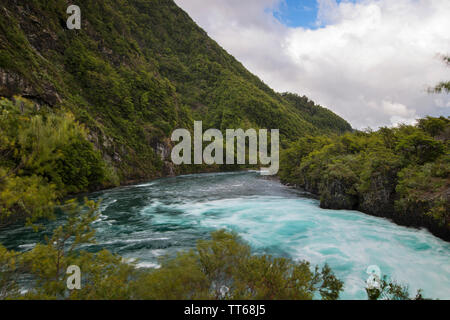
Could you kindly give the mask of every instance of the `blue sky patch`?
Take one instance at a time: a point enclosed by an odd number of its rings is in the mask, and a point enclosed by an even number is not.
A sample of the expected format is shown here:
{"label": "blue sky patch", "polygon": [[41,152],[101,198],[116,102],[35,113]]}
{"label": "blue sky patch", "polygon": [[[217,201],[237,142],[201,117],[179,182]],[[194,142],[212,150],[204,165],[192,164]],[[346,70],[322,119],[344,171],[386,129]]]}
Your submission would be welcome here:
{"label": "blue sky patch", "polygon": [[[301,27],[309,29],[316,29],[322,27],[316,24],[318,9],[318,5],[317,0],[283,0],[280,5],[278,9],[273,11],[273,16],[283,24],[289,27]],[[352,2],[356,2],[356,0],[337,0],[336,2],[338,3],[346,1]]]}
{"label": "blue sky patch", "polygon": [[278,9],[273,12],[274,17],[278,20],[285,25],[289,27],[300,27],[313,29],[317,28],[316,23],[317,14],[318,10],[318,5],[316,0],[284,0],[281,4]]}

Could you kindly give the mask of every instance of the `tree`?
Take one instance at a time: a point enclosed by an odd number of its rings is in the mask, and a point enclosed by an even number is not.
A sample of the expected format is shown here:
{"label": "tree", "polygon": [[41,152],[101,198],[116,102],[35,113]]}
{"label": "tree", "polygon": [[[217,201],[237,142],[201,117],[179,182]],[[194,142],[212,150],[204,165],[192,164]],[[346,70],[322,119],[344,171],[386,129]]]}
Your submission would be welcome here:
{"label": "tree", "polygon": [[87,191],[95,187],[112,184],[115,179],[114,174],[108,173],[108,167],[101,157],[100,153],[94,149],[93,144],[87,140],[87,130],[77,122],[72,114],[48,109],[43,106],[38,111],[35,104],[28,100],[20,97],[16,97],[12,100],[0,98],[0,228],[15,222],[24,221],[31,223],[41,218],[53,216],[53,206],[64,196],[68,193]]}
{"label": "tree", "polygon": [[[450,81],[443,81],[441,82],[429,91],[436,93],[440,93],[444,91],[444,92],[449,93],[450,91]],[[442,59],[447,65],[448,66],[450,66],[450,56],[443,56]]]}
{"label": "tree", "polygon": [[135,292],[138,298],[149,299],[279,299],[312,299],[317,295],[325,299],[337,299],[343,288],[343,283],[335,277],[330,268],[326,265],[320,270],[318,266],[311,270],[309,262],[295,262],[286,258],[277,258],[266,255],[252,255],[250,247],[246,244],[235,234],[222,231],[212,232],[212,240],[199,240],[196,250],[180,254],[175,258],[162,261],[161,268],[143,276],[141,280],[136,283]]}
{"label": "tree", "polygon": [[418,123],[419,128],[428,133],[430,136],[435,137],[441,134],[450,127],[450,121],[448,118],[442,117],[436,118],[428,116],[427,117],[419,120]]}
{"label": "tree", "polygon": [[389,280],[386,275],[381,278],[377,287],[367,287],[366,292],[369,300],[425,300],[422,294],[422,290],[418,290],[415,297],[410,297],[409,292],[408,286],[400,284],[395,281]]}
{"label": "tree", "polygon": [[403,154],[404,158],[417,163],[424,164],[424,163],[436,160],[440,155],[444,154],[445,150],[444,144],[440,141],[435,140],[435,139],[421,130],[414,129],[411,133],[407,134],[403,134],[399,136],[399,140],[396,146],[396,150]]}
{"label": "tree", "polygon": [[19,287],[17,283],[19,276],[17,259],[19,254],[13,251],[8,251],[7,249],[0,245],[0,300],[3,300],[7,298],[15,298],[20,296]]}
{"label": "tree", "polygon": [[[132,276],[135,272],[134,264],[125,262],[121,257],[104,250],[94,253],[81,250],[82,245],[93,243],[95,232],[91,225],[98,217],[98,203],[86,200],[84,204],[80,205],[74,200],[69,200],[62,208],[65,214],[66,220],[65,224],[58,227],[53,231],[53,235],[44,242],[36,245],[32,250],[21,253],[9,251],[0,246],[0,299],[13,299],[17,298],[32,299],[130,299],[129,287],[132,282]],[[67,286],[67,276],[66,271],[70,265],[76,265],[81,269],[82,277],[82,285],[80,290],[69,290]],[[19,295],[19,286],[18,279],[30,279],[25,293]]]}

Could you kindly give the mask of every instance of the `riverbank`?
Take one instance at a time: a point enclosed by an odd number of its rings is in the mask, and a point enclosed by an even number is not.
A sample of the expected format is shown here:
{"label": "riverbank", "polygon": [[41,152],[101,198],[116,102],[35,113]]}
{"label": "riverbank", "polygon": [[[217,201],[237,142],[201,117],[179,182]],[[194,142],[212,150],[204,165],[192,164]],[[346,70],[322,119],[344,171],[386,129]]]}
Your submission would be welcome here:
{"label": "riverbank", "polygon": [[[329,198],[327,202],[322,202],[321,194],[312,189],[308,190],[298,185],[288,183],[284,183],[285,185],[307,193],[311,195],[311,197],[320,201],[320,207],[324,209],[341,210],[356,210],[368,215],[376,217],[385,218],[398,225],[416,229],[418,230],[425,229],[437,237],[445,241],[450,242],[450,235],[448,231],[441,228],[436,228],[436,224],[432,220],[428,221],[428,226],[421,221],[415,220],[394,211],[388,211],[370,210],[370,209],[358,206],[351,206],[347,207],[338,201],[342,199],[342,195],[336,195],[334,200]],[[391,207],[394,207],[393,203]]]}
{"label": "riverbank", "polygon": [[439,118],[428,117],[418,120],[418,125],[404,125],[394,128],[383,128],[378,131],[372,131],[348,133],[341,136],[327,136],[305,137],[292,144],[284,151],[281,163],[280,174],[282,182],[301,188],[320,197],[320,207],[330,209],[357,210],[373,216],[387,218],[400,225],[418,228],[425,228],[442,239],[450,242],[450,157],[448,140],[450,136],[450,120],[443,117]]}

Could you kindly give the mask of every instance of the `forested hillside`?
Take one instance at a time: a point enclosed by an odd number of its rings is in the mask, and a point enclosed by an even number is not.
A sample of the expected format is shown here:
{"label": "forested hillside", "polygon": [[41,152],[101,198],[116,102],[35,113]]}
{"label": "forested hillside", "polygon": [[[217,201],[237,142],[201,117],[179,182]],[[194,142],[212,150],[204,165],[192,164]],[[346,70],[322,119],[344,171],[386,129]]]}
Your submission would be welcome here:
{"label": "forested hillside", "polygon": [[172,170],[167,162],[170,148],[169,135],[176,128],[192,128],[194,120],[204,120],[204,127],[224,128],[280,128],[282,144],[308,134],[348,131],[352,129],[347,122],[325,109],[307,101],[308,110],[299,106],[295,96],[278,94],[249,72],[238,61],[228,54],[200,28],[171,0],[90,1],[86,0],[77,1],[82,13],[82,30],[68,30],[66,26],[68,1],[59,0],[34,0],[26,1],[4,0],[0,8],[0,95],[11,99],[16,95],[24,97],[35,103],[37,108],[48,105],[53,112],[70,111],[88,130],[88,138],[116,172],[122,182],[146,179],[170,174]]}
{"label": "forested hillside", "polygon": [[375,132],[361,132],[349,133],[339,136],[325,136],[305,137],[292,144],[282,155],[280,175],[283,181],[297,186],[320,196],[322,208],[339,209],[356,209],[376,216],[390,218],[403,225],[428,228],[432,233],[450,241],[450,151],[449,147],[450,127],[450,119],[444,117],[436,118],[428,117],[420,120],[416,126],[404,125],[397,128],[382,128]]}

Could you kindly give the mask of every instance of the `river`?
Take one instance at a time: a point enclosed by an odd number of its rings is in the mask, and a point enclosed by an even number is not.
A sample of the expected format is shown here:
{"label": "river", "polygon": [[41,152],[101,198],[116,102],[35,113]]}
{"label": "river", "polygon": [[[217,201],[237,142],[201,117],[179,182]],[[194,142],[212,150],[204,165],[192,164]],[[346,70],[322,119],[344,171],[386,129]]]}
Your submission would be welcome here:
{"label": "river", "polygon": [[[212,230],[224,228],[235,231],[250,244],[256,253],[266,253],[278,256],[290,257],[296,260],[307,260],[314,264],[323,265],[326,261],[345,284],[342,299],[366,299],[365,288],[367,266],[378,265],[383,273],[402,283],[408,284],[412,294],[421,287],[426,297],[450,299],[450,244],[435,237],[425,230],[420,230],[399,226],[386,219],[369,216],[357,211],[320,209],[318,201],[306,196],[297,190],[284,186],[277,181],[260,176],[257,172],[234,172],[190,175],[161,179],[138,185],[122,187],[90,194],[89,199],[102,199],[100,217],[95,223],[97,244],[90,246],[90,250],[106,248],[127,258],[137,258],[139,267],[158,267],[158,257],[194,247],[197,239],[207,239]],[[19,227],[3,231],[0,235],[0,242],[11,249],[26,250],[33,247],[36,242],[43,238],[43,234],[30,232],[27,228]],[[49,222],[50,227],[61,222]]]}

